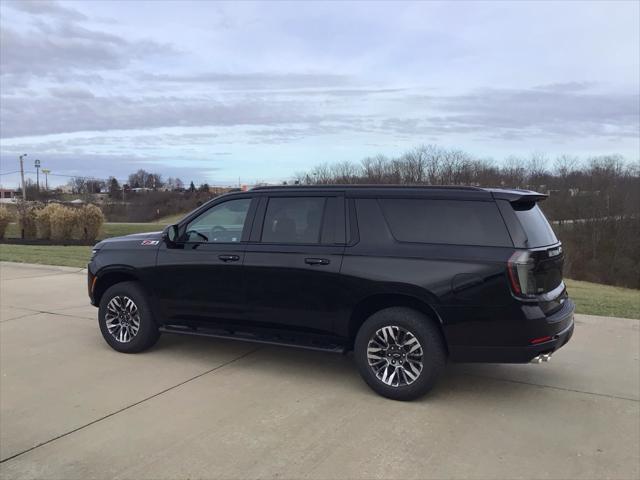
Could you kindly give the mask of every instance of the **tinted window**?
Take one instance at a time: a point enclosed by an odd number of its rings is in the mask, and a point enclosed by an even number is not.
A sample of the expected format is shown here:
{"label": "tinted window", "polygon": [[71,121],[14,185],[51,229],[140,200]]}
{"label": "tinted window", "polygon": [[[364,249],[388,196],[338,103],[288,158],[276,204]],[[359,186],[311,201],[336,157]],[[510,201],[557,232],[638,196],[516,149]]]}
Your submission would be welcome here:
{"label": "tinted window", "polygon": [[275,197],[269,199],[264,222],[262,236],[262,242],[277,243],[319,243],[321,227],[325,202],[325,198],[317,197],[289,197],[283,198]]}
{"label": "tinted window", "polygon": [[527,246],[532,247],[537,247],[550,245],[558,242],[557,238],[542,211],[536,203],[528,203],[524,204],[515,204],[514,209],[515,213],[523,228],[527,237]]}
{"label": "tinted window", "polygon": [[185,231],[186,241],[192,242],[213,243],[231,243],[240,242],[246,217],[252,199],[244,199],[230,200],[221,204],[214,206],[189,223]]}
{"label": "tinted window", "polygon": [[396,240],[406,242],[455,244],[460,245],[513,246],[508,233],[497,207],[494,202],[411,199],[381,199],[379,201],[391,231]]}

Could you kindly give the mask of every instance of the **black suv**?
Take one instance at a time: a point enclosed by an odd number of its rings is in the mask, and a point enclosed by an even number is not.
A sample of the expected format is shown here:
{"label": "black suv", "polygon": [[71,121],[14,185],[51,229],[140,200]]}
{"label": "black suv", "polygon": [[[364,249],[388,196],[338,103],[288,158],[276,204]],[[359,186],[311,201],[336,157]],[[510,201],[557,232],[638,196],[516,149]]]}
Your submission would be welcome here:
{"label": "black suv", "polygon": [[430,390],[447,361],[476,362],[525,362],[546,360],[572,337],[574,307],[562,282],[563,250],[537,203],[546,196],[532,191],[453,187],[343,186],[266,187],[216,197],[162,232],[139,234],[105,240],[95,246],[88,268],[88,287],[92,304],[99,307],[99,326],[105,339],[116,351],[132,353],[152,347],[161,332],[211,336],[340,352],[353,351],[361,376],[376,392],[394,399],[413,399]]}

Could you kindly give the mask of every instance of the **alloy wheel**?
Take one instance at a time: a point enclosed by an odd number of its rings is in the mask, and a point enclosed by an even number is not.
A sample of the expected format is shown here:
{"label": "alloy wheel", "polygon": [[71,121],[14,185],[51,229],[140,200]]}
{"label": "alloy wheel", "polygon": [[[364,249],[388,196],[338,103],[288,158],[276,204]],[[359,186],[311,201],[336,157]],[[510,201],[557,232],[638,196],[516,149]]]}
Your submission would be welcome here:
{"label": "alloy wheel", "polygon": [[137,334],[140,327],[140,314],[137,306],[133,300],[126,296],[115,296],[109,302],[107,306],[105,318],[106,328],[113,338],[122,343],[129,343]]}
{"label": "alloy wheel", "polygon": [[367,362],[377,378],[388,386],[397,387],[407,386],[416,381],[423,369],[423,349],[415,335],[403,327],[392,325],[378,329],[370,339],[367,346]]}

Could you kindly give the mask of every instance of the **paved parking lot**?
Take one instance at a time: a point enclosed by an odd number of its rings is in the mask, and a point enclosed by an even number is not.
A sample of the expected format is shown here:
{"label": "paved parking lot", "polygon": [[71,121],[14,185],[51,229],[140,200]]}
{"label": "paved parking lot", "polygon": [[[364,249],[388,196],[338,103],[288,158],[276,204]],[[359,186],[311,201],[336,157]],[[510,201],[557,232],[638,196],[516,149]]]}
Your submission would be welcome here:
{"label": "paved parking lot", "polygon": [[1,478],[399,478],[640,478],[640,321],[578,315],[575,338],[547,364],[538,365],[450,365],[441,383],[430,396],[412,403],[393,402],[374,395],[361,381],[350,357],[209,339],[165,335],[153,350],[139,355],[116,354],[103,342],[96,324],[96,310],[87,304],[85,275],[77,270],[3,263],[0,267],[0,471]]}

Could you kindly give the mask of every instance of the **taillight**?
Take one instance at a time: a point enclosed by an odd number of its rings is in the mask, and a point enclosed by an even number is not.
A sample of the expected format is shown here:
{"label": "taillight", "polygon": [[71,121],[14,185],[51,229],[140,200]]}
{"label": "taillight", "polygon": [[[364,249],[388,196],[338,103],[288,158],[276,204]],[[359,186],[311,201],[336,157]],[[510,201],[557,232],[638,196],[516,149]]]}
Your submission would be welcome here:
{"label": "taillight", "polygon": [[530,342],[530,344],[534,345],[546,342],[552,340],[553,337],[551,336],[543,336],[545,337],[541,337],[533,339]]}
{"label": "taillight", "polygon": [[534,274],[534,262],[529,252],[525,251],[516,251],[510,258],[508,262],[508,275],[511,287],[515,295],[523,297],[531,297],[535,296],[536,290],[536,280]]}

